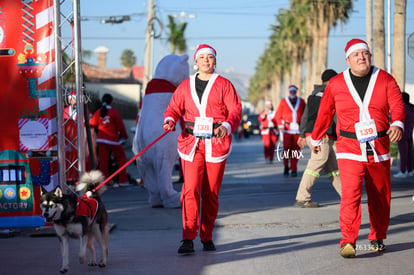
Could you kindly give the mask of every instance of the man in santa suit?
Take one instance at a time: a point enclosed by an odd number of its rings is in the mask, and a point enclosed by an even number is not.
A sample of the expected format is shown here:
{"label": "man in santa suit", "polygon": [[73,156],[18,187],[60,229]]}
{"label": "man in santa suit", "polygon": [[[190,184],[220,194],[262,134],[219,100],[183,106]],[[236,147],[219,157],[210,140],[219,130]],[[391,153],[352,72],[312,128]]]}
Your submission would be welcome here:
{"label": "man in santa suit", "polygon": [[261,131],[261,135],[264,146],[264,156],[266,161],[271,164],[274,158],[274,153],[278,136],[278,131],[275,127],[275,125],[272,121],[275,115],[275,111],[272,102],[269,100],[265,100],[265,109],[260,114],[258,118],[260,125]]}
{"label": "man in santa suit", "polygon": [[275,115],[273,122],[278,125],[279,131],[284,134],[280,136],[283,141],[283,145],[284,151],[283,150],[284,166],[284,176],[288,176],[290,170],[293,177],[297,177],[297,164],[300,153],[300,148],[297,144],[297,141],[300,135],[299,126],[306,104],[304,100],[297,96],[298,87],[291,85],[288,88],[289,95],[280,102]]}
{"label": "man in santa suit", "polygon": [[[148,84],[146,88],[137,128],[134,138],[132,151],[136,154],[142,150],[164,132],[160,126],[163,122],[165,111],[177,86],[185,79],[189,77],[189,70],[188,55],[180,56],[171,54],[162,58],[155,70],[154,77]],[[178,208],[181,206],[180,199],[180,193],[174,189],[172,181],[172,172],[178,158],[177,145],[178,131],[169,134],[155,144],[137,160],[137,167],[142,178],[144,186],[147,190],[149,195],[149,203],[151,207]],[[181,130],[180,125],[177,125],[178,130]]]}
{"label": "man in santa suit", "polygon": [[[194,252],[194,246],[193,241],[197,236],[200,226],[200,237],[204,251],[212,251],[217,250],[212,240],[212,234],[216,217],[218,213],[218,195],[222,182],[226,161],[231,151],[232,134],[240,124],[242,107],[240,99],[234,87],[230,81],[215,73],[216,59],[216,51],[209,45],[203,44],[198,46],[194,56],[198,72],[182,82],[174,93],[167,109],[164,114],[164,122],[163,127],[165,131],[173,131],[179,119],[184,115],[185,128],[178,138],[178,151],[182,161],[184,180],[181,196],[183,226],[182,243],[178,250],[178,254],[190,254]],[[200,205],[201,207],[201,220],[200,216]]]}
{"label": "man in santa suit", "polygon": [[349,68],[331,79],[328,84],[322,98],[318,115],[311,137],[311,146],[314,153],[318,153],[325,134],[336,112],[337,120],[337,131],[338,139],[336,144],[339,173],[342,186],[342,196],[340,208],[340,226],[343,237],[340,242],[340,255],[345,258],[354,257],[356,253],[355,246],[361,221],[361,197],[363,181],[367,190],[369,215],[371,224],[369,237],[371,251],[378,252],[385,250],[384,240],[388,229],[390,218],[390,142],[396,142],[401,139],[404,126],[405,111],[400,90],[394,78],[386,72],[376,67],[371,65],[371,53],[366,42],[359,39],[351,39],[345,47],[346,59]]}

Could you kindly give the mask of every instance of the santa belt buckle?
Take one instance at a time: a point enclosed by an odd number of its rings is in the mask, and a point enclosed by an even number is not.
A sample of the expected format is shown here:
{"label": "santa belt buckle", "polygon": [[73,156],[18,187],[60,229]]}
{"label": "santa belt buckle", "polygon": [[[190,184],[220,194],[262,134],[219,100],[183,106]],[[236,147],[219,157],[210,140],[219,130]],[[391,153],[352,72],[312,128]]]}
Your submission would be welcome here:
{"label": "santa belt buckle", "polygon": [[372,118],[371,120],[355,123],[355,130],[357,138],[360,143],[363,143],[374,140],[378,138],[378,135],[376,127],[375,122]]}

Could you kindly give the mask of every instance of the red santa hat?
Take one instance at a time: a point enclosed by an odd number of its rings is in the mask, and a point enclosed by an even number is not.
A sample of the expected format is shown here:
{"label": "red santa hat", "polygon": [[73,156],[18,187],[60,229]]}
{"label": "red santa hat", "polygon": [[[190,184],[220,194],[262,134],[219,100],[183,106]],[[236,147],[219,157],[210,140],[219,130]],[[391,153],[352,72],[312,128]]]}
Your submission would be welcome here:
{"label": "red santa hat", "polygon": [[196,51],[194,55],[194,60],[196,60],[199,55],[207,53],[213,55],[215,57],[216,57],[216,53],[215,49],[210,46],[206,44],[202,44],[198,46]]}
{"label": "red santa hat", "polygon": [[73,90],[69,96],[68,95],[68,100],[72,99],[76,100],[76,90]]}
{"label": "red santa hat", "polygon": [[368,50],[366,51],[370,52],[368,45],[364,40],[358,39],[351,39],[346,45],[345,49],[346,57],[346,58],[353,52],[359,50]]}
{"label": "red santa hat", "polygon": [[296,93],[298,89],[298,87],[294,85],[290,85],[288,88],[288,91],[291,93]]}

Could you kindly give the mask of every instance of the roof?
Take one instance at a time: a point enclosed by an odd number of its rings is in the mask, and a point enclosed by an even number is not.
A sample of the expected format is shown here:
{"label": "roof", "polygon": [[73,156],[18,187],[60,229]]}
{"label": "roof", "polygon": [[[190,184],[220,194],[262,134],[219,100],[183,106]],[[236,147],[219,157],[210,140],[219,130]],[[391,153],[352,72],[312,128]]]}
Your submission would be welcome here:
{"label": "roof", "polygon": [[131,68],[101,68],[86,63],[82,63],[82,69],[84,74],[89,82],[100,82],[123,83],[142,83],[143,75],[143,66],[134,66]]}

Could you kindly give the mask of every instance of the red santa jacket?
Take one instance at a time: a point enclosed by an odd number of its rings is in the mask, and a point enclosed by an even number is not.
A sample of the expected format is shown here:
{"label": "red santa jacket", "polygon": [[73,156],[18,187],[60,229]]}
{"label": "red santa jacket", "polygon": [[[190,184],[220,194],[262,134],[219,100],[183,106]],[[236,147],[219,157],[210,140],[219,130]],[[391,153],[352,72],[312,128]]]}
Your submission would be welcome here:
{"label": "red santa jacket", "polygon": [[270,131],[271,131],[276,135],[278,135],[278,130],[273,128],[277,127],[276,126],[273,121],[274,118],[276,113],[274,110],[270,111],[268,111],[266,115],[265,110],[261,112],[258,118],[259,124],[260,122],[261,131],[261,135],[269,135]]}
{"label": "red santa jacket", "polygon": [[295,106],[292,105],[288,97],[282,99],[277,109],[275,117],[273,120],[274,123],[278,125],[279,128],[284,128],[284,133],[293,134],[300,134],[299,127],[300,121],[306,105],[305,101],[302,98],[298,97],[297,98]]}
{"label": "red santa jacket", "polygon": [[[229,80],[222,77],[217,74],[213,74],[206,87],[202,97],[201,103],[197,95],[195,85],[195,74],[181,83],[177,88],[164,114],[164,121],[171,120],[176,122],[184,115],[184,121],[188,127],[189,123],[194,123],[196,117],[213,118],[213,124],[221,124],[226,127],[228,135],[223,138],[217,138],[205,139],[206,157],[206,162],[222,162],[230,155],[232,137],[231,133],[235,131],[240,124],[242,107],[240,99],[235,89]],[[181,158],[188,161],[192,161],[194,156],[197,145],[200,139],[190,134],[184,128],[178,139],[178,151]]]}
{"label": "red santa jacket", "polygon": [[98,127],[98,132],[96,142],[100,143],[104,143],[112,145],[121,145],[122,143],[119,136],[120,136],[126,140],[128,137],[125,126],[119,112],[115,109],[114,109],[110,105],[106,106],[108,110],[107,115],[103,118],[100,117],[100,109],[98,109],[90,120],[90,126],[94,128],[94,127]]}
{"label": "red santa jacket", "polygon": [[373,119],[378,133],[378,138],[372,141],[368,141],[373,150],[375,162],[384,161],[390,159],[390,141],[388,136],[384,133],[389,129],[390,125],[404,128],[403,122],[405,115],[404,107],[400,90],[396,82],[392,76],[386,72],[374,66],[368,87],[363,102],[361,99],[352,82],[349,69],[331,79],[328,84],[322,98],[318,115],[311,137],[311,141],[314,146],[319,145],[333,119],[335,112],[337,116],[337,130],[338,139],[336,143],[337,151],[337,158],[350,159],[365,162],[367,161],[366,142],[359,142],[356,138],[346,137],[341,132],[355,133],[355,123]]}

